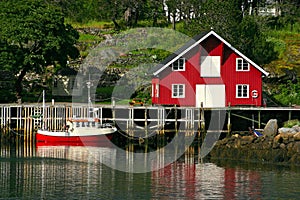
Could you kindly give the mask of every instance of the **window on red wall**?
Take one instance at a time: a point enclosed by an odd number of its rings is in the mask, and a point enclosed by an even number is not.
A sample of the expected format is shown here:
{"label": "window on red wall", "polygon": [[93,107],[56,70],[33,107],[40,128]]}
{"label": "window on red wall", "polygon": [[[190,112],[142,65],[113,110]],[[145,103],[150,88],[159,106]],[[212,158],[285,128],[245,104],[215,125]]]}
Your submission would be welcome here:
{"label": "window on red wall", "polygon": [[240,84],[236,85],[236,98],[249,98],[249,85],[247,84]]}
{"label": "window on red wall", "polygon": [[157,83],[153,84],[152,85],[152,97],[159,97],[159,84]]}
{"label": "window on red wall", "polygon": [[250,70],[250,66],[248,62],[245,60],[241,58],[237,58],[236,61],[236,71],[248,71]]}
{"label": "window on red wall", "polygon": [[221,67],[220,56],[201,56],[200,66],[201,72],[201,77],[220,77],[221,73]]}
{"label": "window on red wall", "polygon": [[184,98],[185,96],[185,84],[172,84],[172,98]]}
{"label": "window on red wall", "polygon": [[175,71],[185,71],[185,58],[179,58],[179,59],[172,63],[172,70]]}

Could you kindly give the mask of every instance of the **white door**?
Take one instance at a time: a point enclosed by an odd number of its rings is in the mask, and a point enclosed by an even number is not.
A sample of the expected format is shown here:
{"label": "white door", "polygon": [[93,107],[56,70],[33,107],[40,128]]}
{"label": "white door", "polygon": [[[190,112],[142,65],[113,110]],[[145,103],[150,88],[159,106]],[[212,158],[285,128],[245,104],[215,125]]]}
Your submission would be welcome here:
{"label": "white door", "polygon": [[203,102],[203,106],[207,108],[220,107],[225,107],[225,86],[224,84],[220,85],[206,85],[202,84],[200,85],[196,85],[196,107],[200,107],[201,106],[201,102]]}

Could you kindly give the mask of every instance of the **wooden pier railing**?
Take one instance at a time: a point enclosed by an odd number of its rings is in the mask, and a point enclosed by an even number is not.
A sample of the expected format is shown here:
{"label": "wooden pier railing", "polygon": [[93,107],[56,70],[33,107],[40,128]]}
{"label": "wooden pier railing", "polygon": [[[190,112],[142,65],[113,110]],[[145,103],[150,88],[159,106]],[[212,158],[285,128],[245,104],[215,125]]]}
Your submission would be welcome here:
{"label": "wooden pier railing", "polygon": [[[100,121],[104,122],[108,121],[115,124],[120,130],[125,132],[130,135],[135,135],[138,131],[146,137],[153,132],[163,134],[168,131],[177,131],[179,127],[182,131],[191,132],[191,130],[201,131],[209,129],[209,123],[220,123],[220,129],[229,132],[238,124],[244,123],[242,126],[244,130],[248,130],[248,126],[254,125],[259,128],[272,118],[280,118],[279,123],[291,119],[300,118],[300,108],[287,107],[283,108],[247,107],[236,107],[218,108],[210,109],[206,108],[184,107],[140,106],[95,105],[93,109]],[[13,134],[17,137],[22,137],[26,141],[33,141],[37,129],[43,126],[51,130],[63,130],[67,119],[75,117],[84,118],[90,117],[92,112],[87,104],[46,104],[46,106],[32,104],[28,105],[6,105],[0,105],[1,137],[9,134]],[[222,115],[226,114],[224,122],[216,122],[221,117],[212,118],[212,112],[223,109]]]}
{"label": "wooden pier railing", "polygon": [[202,110],[198,108],[165,107],[160,107],[144,106],[140,107],[126,106],[94,106],[92,112],[91,109],[88,105],[73,105],[66,104],[62,105],[47,105],[43,107],[40,105],[0,105],[1,135],[12,134],[18,136],[23,136],[25,141],[30,141],[34,140],[34,135],[37,129],[44,127],[50,130],[63,130],[67,119],[74,118],[90,118],[93,111],[101,122],[109,122],[113,123],[123,131],[130,135],[133,135],[137,131],[143,132],[146,137],[149,131],[154,131],[160,133],[164,133],[165,131],[166,124],[174,124],[174,127],[181,123],[180,127],[189,130],[198,129],[204,121]]}

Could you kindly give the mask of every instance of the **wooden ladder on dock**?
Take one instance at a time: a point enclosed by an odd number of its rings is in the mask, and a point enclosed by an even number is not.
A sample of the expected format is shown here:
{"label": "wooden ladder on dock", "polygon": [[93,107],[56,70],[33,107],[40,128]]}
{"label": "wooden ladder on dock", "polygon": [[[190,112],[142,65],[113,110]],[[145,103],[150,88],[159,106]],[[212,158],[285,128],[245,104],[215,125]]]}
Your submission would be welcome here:
{"label": "wooden ladder on dock", "polygon": [[42,114],[42,110],[43,108],[39,106],[35,106],[33,109],[33,113],[32,118],[33,116],[33,121],[34,129],[36,129],[41,128],[42,122],[42,118],[43,118]]}

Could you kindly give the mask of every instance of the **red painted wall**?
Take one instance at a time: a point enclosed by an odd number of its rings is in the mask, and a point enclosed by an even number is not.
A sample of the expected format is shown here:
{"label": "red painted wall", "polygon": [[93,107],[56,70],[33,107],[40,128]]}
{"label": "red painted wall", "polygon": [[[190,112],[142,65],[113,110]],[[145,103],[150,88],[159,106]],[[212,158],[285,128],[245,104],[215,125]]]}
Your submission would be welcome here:
{"label": "red painted wall", "polygon": [[[197,84],[225,84],[226,96],[226,106],[231,105],[231,106],[242,105],[254,105],[261,106],[262,98],[262,85],[261,72],[254,67],[250,65],[250,71],[246,72],[240,72],[236,71],[236,59],[238,55],[216,38],[214,36],[210,36],[199,45],[184,56],[187,59],[185,71],[172,71],[171,66],[167,68],[159,74],[159,77],[154,78],[152,81],[153,84],[159,82],[160,87],[159,92],[159,98],[152,98],[152,104],[162,104],[167,105],[174,104],[184,106],[195,106],[195,92]],[[221,77],[217,78],[204,78],[200,77],[200,58],[205,55],[214,56],[221,56]],[[236,84],[249,84],[249,91],[256,90],[258,91],[258,98],[254,99],[250,97],[246,99],[236,99]],[[172,84],[186,84],[185,93],[185,98],[172,98]]]}
{"label": "red painted wall", "polygon": [[[236,58],[240,57],[234,53],[231,53],[227,60],[222,67],[224,75],[222,75],[224,81],[226,85],[226,103],[227,107],[230,103],[231,106],[244,105],[248,105],[261,106],[262,104],[262,73],[254,67],[250,65],[250,71],[236,71],[236,64],[235,66]],[[236,85],[238,84],[248,84],[249,86],[249,91],[250,93],[249,98],[236,98]],[[258,98],[252,98],[251,95],[251,91],[252,91],[257,89],[258,93]],[[229,49],[225,47],[225,51],[229,51]]]}

